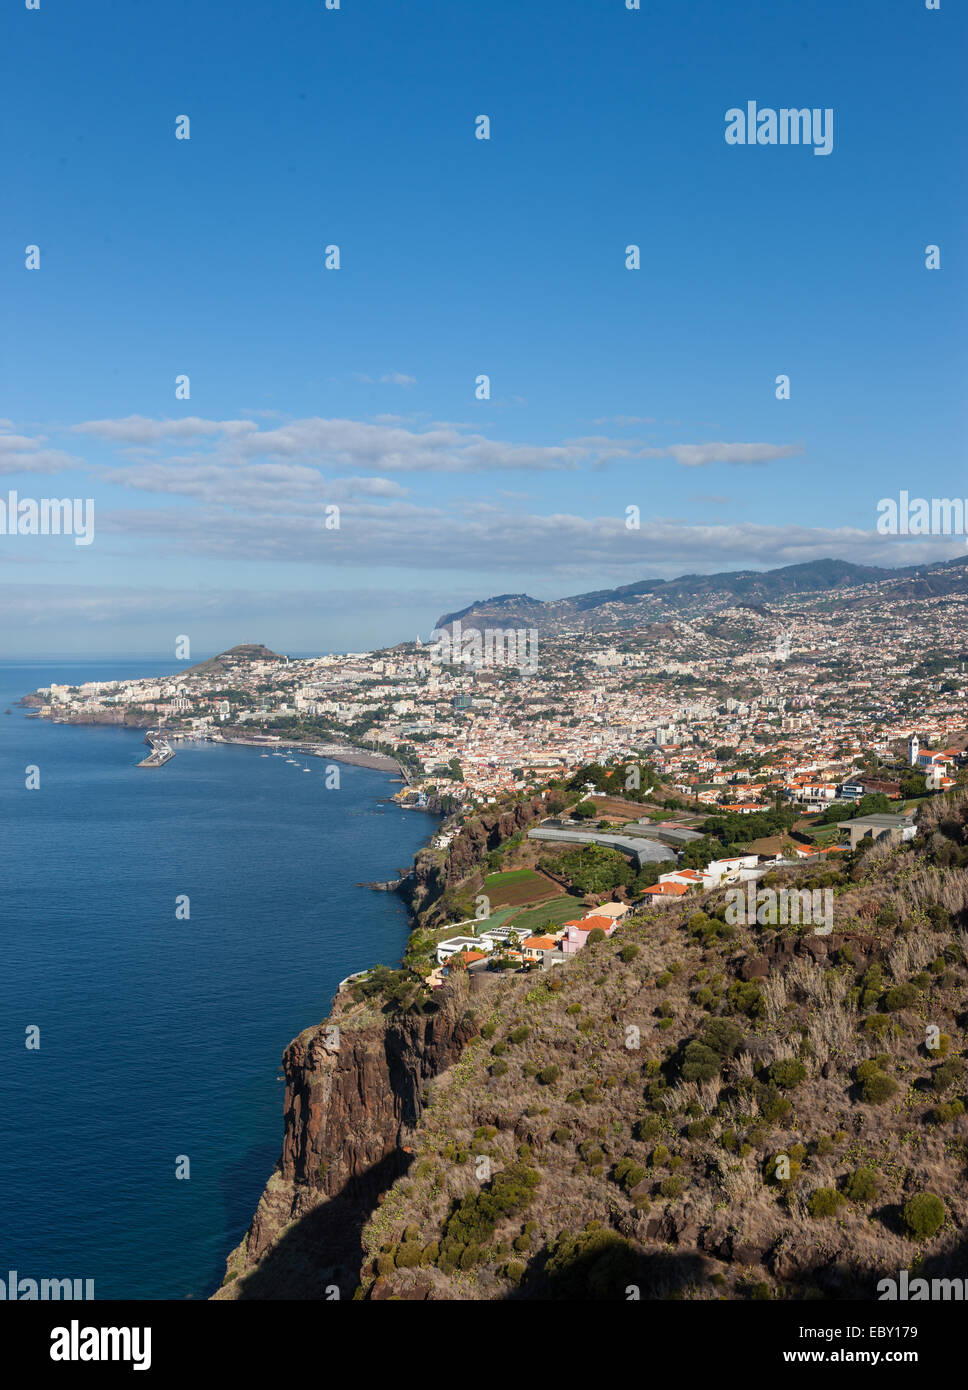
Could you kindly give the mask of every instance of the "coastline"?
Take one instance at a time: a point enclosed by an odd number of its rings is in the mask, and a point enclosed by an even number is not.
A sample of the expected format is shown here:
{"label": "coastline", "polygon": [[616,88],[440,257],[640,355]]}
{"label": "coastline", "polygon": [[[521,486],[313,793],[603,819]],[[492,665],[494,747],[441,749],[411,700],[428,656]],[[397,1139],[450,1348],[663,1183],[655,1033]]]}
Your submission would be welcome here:
{"label": "coastline", "polygon": [[[370,751],[348,742],[332,743],[270,735],[248,737],[200,734],[169,730],[166,737],[173,742],[209,742],[228,745],[258,748],[296,749],[308,755],[325,757],[333,761],[399,774],[408,784],[411,779],[409,771],[392,755]],[[52,723],[65,724],[81,727],[113,727],[136,730],[157,728],[155,721],[144,718],[129,720],[122,715],[118,717],[108,712],[57,719],[53,713],[36,713],[27,713],[24,717],[44,719]],[[35,712],[43,703],[33,692],[14,702],[17,708]]]}
{"label": "coastline", "polygon": [[[194,1011],[182,1007],[183,992],[193,998],[197,988],[185,963],[202,937],[206,957],[224,957],[229,978],[252,987],[248,967],[260,959],[259,929],[238,882],[263,880],[254,822],[262,815],[276,850],[275,875],[281,896],[258,887],[263,923],[278,913],[288,920],[279,923],[279,954],[290,957],[286,967],[267,964],[265,993],[260,979],[260,1026],[245,1024],[248,1050],[242,1064],[236,1056],[221,1099],[213,1095],[213,1160],[184,1191],[192,1196],[192,1238],[182,1243],[165,1230],[170,1213],[162,1208],[159,1217],[148,1198],[154,1232],[150,1239],[152,1272],[131,1273],[130,1241],[109,1242],[91,1224],[80,1247],[92,1272],[103,1278],[102,1297],[122,1295],[128,1286],[140,1297],[207,1298],[220,1283],[226,1255],[245,1230],[282,1143],[282,1085],[275,1080],[280,1056],[295,1034],[325,1016],[343,978],[380,960],[395,967],[407,950],[412,922],[405,897],[369,897],[355,881],[379,877],[394,878],[426,843],[438,824],[433,817],[415,821],[393,814],[390,795],[406,790],[383,757],[342,747],[339,752],[369,765],[341,772],[342,793],[305,796],[307,788],[321,788],[326,761],[297,760],[317,773],[315,780],[283,765],[282,758],[260,760],[261,748],[244,758],[213,756],[215,745],[183,744],[185,773],[193,763],[204,775],[185,790],[177,786],[180,763],[172,763],[177,781],[148,781],[126,771],[146,749],[138,751],[144,731],[118,741],[95,732],[88,738],[41,727],[26,717],[36,712],[30,706],[18,708],[6,724],[21,765],[39,761],[57,801],[49,797],[55,817],[63,806],[71,808],[68,841],[102,846],[103,858],[82,857],[91,881],[98,879],[115,902],[111,863],[119,842],[139,860],[157,846],[147,831],[159,815],[163,833],[172,825],[179,863],[185,862],[185,884],[199,886],[198,914],[192,893],[192,923],[173,928],[186,948],[178,952],[166,1006],[175,1035],[189,1037],[197,1031]],[[191,1083],[166,1064],[164,1077],[149,1078],[147,1107],[153,1123],[188,1097],[184,1109],[191,1140],[198,1149],[207,1124]],[[190,826],[196,806],[196,783],[205,803],[218,806],[229,841],[221,863],[234,858],[238,870],[233,879],[220,869],[210,879]],[[119,932],[124,988],[105,988],[109,1006],[119,1017],[139,1011],[128,992],[125,965],[150,949],[140,932]],[[113,1060],[106,1073],[111,1079],[110,1092],[102,1088],[96,1027],[91,1049],[79,1048],[78,1063],[112,1122],[117,1117],[106,1097],[118,1093],[117,1073],[124,1064]],[[92,1211],[108,1211],[113,1198],[109,1181],[81,1172],[90,1182]],[[147,1055],[159,1055],[157,1028],[136,1018],[132,1036],[145,1040]],[[150,901],[163,903],[158,916],[164,919],[165,871],[156,865],[149,873]],[[72,1102],[63,1122],[76,1136],[83,1133],[83,1117]],[[358,838],[370,842],[366,854],[349,857],[328,843],[331,829],[334,843],[350,849]],[[233,1038],[217,1006],[210,1015],[224,1046]],[[303,824],[290,854],[286,827],[296,816]],[[10,843],[10,853],[28,843],[36,828],[21,825],[21,839]],[[60,918],[67,941],[73,908],[67,897]],[[29,1204],[36,1191],[26,1177],[17,1195]],[[145,896],[139,875],[129,876],[134,901]],[[39,829],[46,834],[49,818],[37,795]],[[52,1198],[53,1209],[70,1200],[59,1183]],[[15,964],[27,970],[33,957],[18,948]],[[246,806],[232,807],[244,787],[254,791]],[[231,1202],[223,1212],[218,1193],[231,1183]],[[31,687],[14,673],[10,695]],[[100,806],[99,818],[78,814],[77,807]],[[153,927],[159,941],[168,942],[165,920]],[[52,821],[49,840],[58,847],[62,837]],[[86,1136],[78,1163],[83,1171],[89,1151]],[[47,948],[40,939],[29,948],[40,958]],[[220,923],[218,931],[203,932],[205,918]],[[45,1253],[47,1233],[36,1236],[36,1249]],[[98,936],[109,937],[114,929],[100,921]],[[99,1156],[90,1166],[92,1174],[105,1171]],[[34,1233],[24,1228],[24,1239],[33,1248]],[[317,801],[323,834],[314,826]],[[247,1074],[259,1075],[259,1085],[250,1085]],[[16,789],[8,791],[8,800],[17,801]],[[239,840],[230,827],[239,822]],[[217,770],[213,783],[205,769]],[[159,1010],[145,1010],[156,1020]],[[207,826],[219,819],[205,816]],[[245,844],[245,856],[235,846]]]}

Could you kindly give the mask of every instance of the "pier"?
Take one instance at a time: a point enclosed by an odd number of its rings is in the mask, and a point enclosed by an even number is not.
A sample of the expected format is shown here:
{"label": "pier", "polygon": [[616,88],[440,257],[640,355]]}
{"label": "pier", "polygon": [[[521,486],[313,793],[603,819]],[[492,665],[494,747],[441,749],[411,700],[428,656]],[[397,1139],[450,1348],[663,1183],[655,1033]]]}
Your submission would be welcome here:
{"label": "pier", "polygon": [[158,731],[149,730],[145,737],[145,742],[151,746],[151,752],[141,761],[136,765],[140,768],[157,768],[162,766],[175,756],[174,751],[166,740],[160,737]]}

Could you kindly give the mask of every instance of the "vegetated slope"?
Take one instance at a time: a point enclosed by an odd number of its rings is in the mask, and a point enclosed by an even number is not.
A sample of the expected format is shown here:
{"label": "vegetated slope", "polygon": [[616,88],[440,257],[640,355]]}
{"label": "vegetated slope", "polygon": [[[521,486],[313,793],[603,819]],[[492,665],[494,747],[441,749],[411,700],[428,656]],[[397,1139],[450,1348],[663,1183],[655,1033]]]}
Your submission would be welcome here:
{"label": "vegetated slope", "polygon": [[872,846],[834,867],[777,877],[771,886],[830,887],[834,893],[834,934],[818,937],[810,926],[729,925],[724,892],[643,912],[554,972],[504,978],[469,999],[481,1028],[455,1064],[427,1084],[406,1175],[397,1178],[364,1228],[360,1297],[409,1299],[624,1298],[631,1283],[647,1298],[873,1298],[877,1282],[923,1258],[923,1275],[963,1275],[966,1261],[968,946],[968,797],[962,792],[923,807],[918,840],[902,847]]}
{"label": "vegetated slope", "polygon": [[950,561],[898,568],[870,567],[830,558],[762,571],[733,571],[704,575],[686,575],[670,580],[650,579],[608,590],[593,591],[556,600],[541,601],[525,594],[505,594],[477,601],[458,611],[446,613],[437,620],[436,630],[449,629],[458,619],[465,630],[472,627],[534,627],[544,634],[576,630],[595,631],[659,621],[671,613],[712,611],[730,604],[740,604],[763,612],[765,604],[802,596],[836,593],[871,586],[856,602],[865,604],[894,603],[900,598],[917,599],[964,591],[968,583],[964,555]]}

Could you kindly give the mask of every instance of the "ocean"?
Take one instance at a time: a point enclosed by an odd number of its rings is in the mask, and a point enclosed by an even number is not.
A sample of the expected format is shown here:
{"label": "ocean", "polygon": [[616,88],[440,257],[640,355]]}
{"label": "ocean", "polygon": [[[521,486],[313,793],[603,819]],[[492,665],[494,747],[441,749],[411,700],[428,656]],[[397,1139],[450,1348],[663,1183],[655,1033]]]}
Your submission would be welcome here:
{"label": "ocean", "polygon": [[[397,896],[357,887],[358,882],[392,878],[433,832],[438,820],[385,802],[398,787],[385,772],[339,764],[341,787],[327,790],[323,758],[299,758],[297,767],[252,748],[178,743],[174,760],[157,770],[135,769],[144,753],[143,732],[27,719],[13,701],[42,684],[164,674],[185,668],[177,661],[0,662],[0,1127],[0,1277],[94,1279],[95,1298],[206,1298],[220,1283],[226,1254],[242,1237],[282,1147],[283,1124],[282,1050],[296,1034],[325,1017],[339,980],[374,963],[396,964],[405,948],[408,913]],[[39,769],[39,788],[26,789],[28,765]],[[29,1029],[39,1029],[39,1049],[26,1047]],[[176,915],[177,901],[187,896],[189,917]]]}

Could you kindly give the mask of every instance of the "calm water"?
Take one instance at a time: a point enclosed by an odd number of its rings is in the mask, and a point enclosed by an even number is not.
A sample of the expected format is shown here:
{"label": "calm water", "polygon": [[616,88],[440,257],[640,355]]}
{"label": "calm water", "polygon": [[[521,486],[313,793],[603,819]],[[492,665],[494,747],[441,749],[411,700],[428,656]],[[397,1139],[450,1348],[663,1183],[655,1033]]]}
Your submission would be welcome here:
{"label": "calm water", "polygon": [[[141,661],[0,666],[0,1276],[94,1278],[97,1298],[204,1298],[218,1286],[226,1253],[242,1236],[281,1148],[283,1085],[278,1079],[280,1053],[294,1035],[324,1017],[339,979],[368,964],[397,962],[404,948],[408,919],[397,897],[355,887],[357,882],[391,877],[409,861],[437,824],[431,817],[383,803],[398,787],[382,772],[340,765],[341,789],[326,790],[323,759],[301,757],[296,768],[253,749],[181,744],[173,761],[155,772],[133,767],[146,752],[140,731],[53,725],[2,710],[39,684],[167,673],[179,665]],[[190,921],[176,920],[176,895],[190,896]],[[25,790],[26,765],[40,767],[40,790]],[[40,1051],[24,1047],[27,1025],[40,1027]],[[177,1156],[190,1158],[191,1180],[175,1180]]]}

